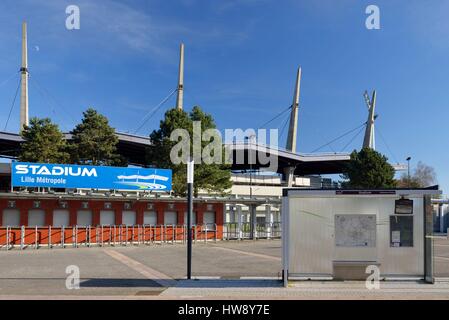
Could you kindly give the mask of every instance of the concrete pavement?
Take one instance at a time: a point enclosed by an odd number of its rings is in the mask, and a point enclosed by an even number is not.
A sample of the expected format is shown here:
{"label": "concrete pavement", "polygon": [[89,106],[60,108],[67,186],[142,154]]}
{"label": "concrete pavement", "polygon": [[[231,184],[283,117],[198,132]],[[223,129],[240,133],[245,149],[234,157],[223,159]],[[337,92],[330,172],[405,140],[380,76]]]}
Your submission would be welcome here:
{"label": "concrete pavement", "polygon": [[[449,299],[449,281],[432,285],[416,282],[381,282],[381,290],[366,290],[364,282],[292,282],[289,288],[283,288],[280,281],[281,259],[281,244],[279,240],[258,240],[260,241],[196,243],[193,248],[193,276],[202,280],[185,280],[186,260],[185,244],[173,244],[140,246],[92,248],[79,248],[0,251],[0,299],[151,299],[333,299]],[[449,274],[449,239],[437,239],[435,243],[435,269],[437,276],[444,277]],[[67,290],[66,285],[66,268],[70,265],[78,266],[80,273],[80,289]]]}

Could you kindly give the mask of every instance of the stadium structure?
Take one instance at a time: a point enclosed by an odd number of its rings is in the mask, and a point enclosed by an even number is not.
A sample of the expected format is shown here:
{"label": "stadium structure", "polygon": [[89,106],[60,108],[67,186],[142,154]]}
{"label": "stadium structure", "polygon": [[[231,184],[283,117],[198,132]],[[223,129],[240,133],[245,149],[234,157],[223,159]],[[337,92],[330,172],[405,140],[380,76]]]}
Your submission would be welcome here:
{"label": "stadium structure", "polygon": [[[38,236],[40,243],[63,242],[75,241],[75,227],[84,230],[77,242],[90,240],[113,241],[119,239],[129,241],[148,236],[153,240],[165,237],[175,241],[185,233],[186,200],[167,193],[141,191],[105,190],[90,188],[65,189],[31,188],[12,188],[11,183],[11,163],[0,164],[0,231],[0,245],[5,242],[14,244],[35,243]],[[222,239],[225,231],[228,238],[230,225],[237,225],[238,237],[246,233],[241,230],[242,224],[248,224],[248,236],[253,238],[259,229],[256,225],[264,225],[263,231],[266,237],[273,236],[280,223],[280,201],[283,187],[326,188],[334,187],[332,180],[321,178],[322,174],[339,174],[350,159],[350,153],[319,153],[305,154],[297,151],[298,114],[300,100],[301,68],[298,67],[292,105],[287,109],[290,113],[287,142],[285,148],[259,144],[250,137],[243,141],[236,141],[225,146],[231,150],[233,159],[231,180],[233,184],[227,197],[202,192],[195,198],[193,223],[197,226],[196,237]],[[152,144],[149,137],[117,132],[118,142],[117,151],[134,166],[145,167],[145,151]],[[27,25],[23,22],[22,33],[22,65],[20,69],[20,128],[28,124],[28,82]],[[17,160],[23,140],[19,133],[0,132],[0,157],[12,161]],[[374,135],[376,95],[375,90],[370,98],[365,92],[369,119],[363,124],[365,131],[363,147],[376,148]],[[176,108],[183,109],[184,80],[184,45],[181,43],[178,81],[176,91]],[[260,161],[262,155],[271,155],[277,157],[277,171],[269,174],[262,174],[267,165]],[[65,133],[66,140],[72,139],[70,133]],[[243,163],[234,160],[243,155]],[[398,171],[407,167],[396,165]]]}

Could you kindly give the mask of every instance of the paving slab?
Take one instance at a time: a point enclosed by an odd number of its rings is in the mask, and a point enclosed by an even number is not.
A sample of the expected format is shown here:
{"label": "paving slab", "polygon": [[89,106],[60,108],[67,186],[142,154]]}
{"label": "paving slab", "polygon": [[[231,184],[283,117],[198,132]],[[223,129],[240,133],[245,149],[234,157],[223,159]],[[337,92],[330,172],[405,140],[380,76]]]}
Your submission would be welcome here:
{"label": "paving slab", "polygon": [[280,281],[268,281],[262,280],[258,281],[230,280],[201,280],[203,281],[182,280],[176,287],[170,288],[162,293],[160,297],[169,296],[190,296],[199,298],[218,299],[316,299],[332,300],[347,299],[353,300],[376,299],[449,299],[449,283],[445,284],[428,284],[416,282],[386,283],[382,283],[379,290],[367,290],[364,282],[326,282],[316,281],[290,282],[289,288],[282,288]]}
{"label": "paving slab", "polygon": [[[222,241],[193,244],[193,276],[198,280],[185,280],[186,264],[186,244],[147,245],[122,247],[49,249],[0,251],[0,299],[26,298],[53,299],[197,299],[402,299],[449,299],[449,240],[445,239],[438,239],[434,242],[435,254],[435,274],[448,280],[431,285],[419,282],[381,282],[381,290],[367,290],[363,282],[298,281],[290,283],[289,288],[283,288],[280,280],[281,260],[281,240],[233,241]],[[66,285],[66,268],[69,264],[79,267],[81,277],[79,290],[67,290]],[[168,285],[163,281],[173,281]]]}
{"label": "paving slab", "polygon": [[[256,277],[280,277],[281,266],[281,262],[280,258],[262,254],[248,254],[248,249],[239,250],[225,250],[221,249],[222,243],[218,243],[211,244],[197,244],[193,246],[192,261],[192,275],[198,277],[238,278],[247,276]],[[186,246],[181,244],[156,246],[149,249],[144,247],[122,248],[116,248],[117,251],[123,253],[141,263],[147,265],[176,279],[183,279],[186,275]]]}
{"label": "paving slab", "polygon": [[[105,254],[102,248],[79,248],[77,249],[33,250],[0,252],[0,295],[91,295],[95,294],[102,295],[134,295],[142,292],[155,293],[159,294],[164,288],[154,281],[143,276],[134,270]],[[78,266],[80,274],[80,289],[67,290],[66,283],[67,275],[66,268],[71,265]]]}
{"label": "paving slab", "polygon": [[435,277],[440,277],[449,278],[449,239],[442,237],[434,239],[434,267]]}

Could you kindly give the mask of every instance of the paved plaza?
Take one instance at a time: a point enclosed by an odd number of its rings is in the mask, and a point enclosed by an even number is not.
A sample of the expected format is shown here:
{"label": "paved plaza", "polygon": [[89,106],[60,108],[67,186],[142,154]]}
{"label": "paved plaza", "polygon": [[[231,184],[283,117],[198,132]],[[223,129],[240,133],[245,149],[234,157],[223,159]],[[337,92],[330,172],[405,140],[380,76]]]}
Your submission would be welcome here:
{"label": "paved plaza", "polygon": [[[186,265],[186,244],[158,244],[120,247],[62,248],[0,251],[0,299],[180,299],[259,299],[449,299],[449,239],[437,238],[434,243],[435,253],[435,272],[440,281],[432,285],[416,282],[381,282],[381,290],[366,290],[364,282],[320,282],[292,282],[289,288],[283,288],[281,281],[281,240],[238,241],[198,243],[193,246],[193,275],[195,279],[189,281],[185,279]],[[68,290],[66,286],[66,269],[69,265],[79,267],[80,277],[80,288]]]}

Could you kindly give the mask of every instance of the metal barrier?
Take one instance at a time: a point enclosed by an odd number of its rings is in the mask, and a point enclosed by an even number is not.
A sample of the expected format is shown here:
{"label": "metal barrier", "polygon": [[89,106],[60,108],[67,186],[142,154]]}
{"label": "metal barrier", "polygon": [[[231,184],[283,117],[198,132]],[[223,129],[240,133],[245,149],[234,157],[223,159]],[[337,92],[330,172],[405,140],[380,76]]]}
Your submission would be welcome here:
{"label": "metal barrier", "polygon": [[[34,249],[38,249],[46,245],[48,249],[56,247],[67,248],[65,247],[77,248],[81,246],[89,247],[94,246],[102,247],[106,245],[113,246],[143,245],[164,244],[187,243],[187,225],[134,225],[130,226],[124,225],[77,226],[69,227],[54,227],[50,226],[44,227],[35,226],[31,227],[22,226],[18,227],[0,227],[0,249],[4,249],[9,250],[13,248],[19,248],[22,250],[28,247],[34,247]],[[215,241],[222,239],[223,231],[223,226],[219,226],[215,224],[201,224],[192,226],[192,236],[194,241]]]}
{"label": "metal barrier", "polygon": [[223,226],[223,240],[240,240],[251,239],[255,240],[260,239],[280,239],[282,233],[281,226],[281,222],[273,222],[271,223],[258,223],[254,224],[250,223],[225,223]]}

